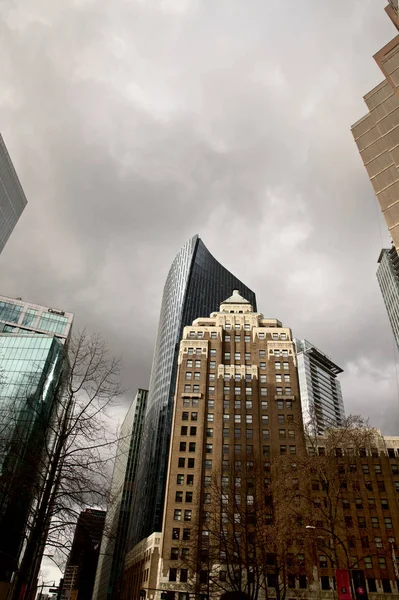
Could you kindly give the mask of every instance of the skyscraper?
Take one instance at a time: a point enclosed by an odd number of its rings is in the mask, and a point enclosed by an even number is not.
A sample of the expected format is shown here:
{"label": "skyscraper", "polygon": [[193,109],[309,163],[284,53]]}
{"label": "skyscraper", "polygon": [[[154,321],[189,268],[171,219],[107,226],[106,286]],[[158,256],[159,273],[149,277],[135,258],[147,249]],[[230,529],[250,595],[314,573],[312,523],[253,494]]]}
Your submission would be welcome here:
{"label": "skyscraper", "polygon": [[135,480],[139,457],[139,450],[148,392],[147,390],[139,389],[130,407],[122,425],[112,479],[110,494],[100,552],[93,594],[93,600],[110,600],[114,597],[117,597],[123,571],[129,522],[131,517],[133,484]]}
{"label": "skyscraper", "polygon": [[0,583],[8,582],[17,566],[30,510],[39,478],[46,463],[45,449],[49,423],[55,407],[55,391],[60,381],[65,364],[65,346],[71,329],[73,314],[5,297],[0,297],[0,513]]}
{"label": "skyscraper", "polygon": [[298,372],[303,419],[304,423],[310,426],[317,434],[322,435],[328,427],[338,427],[342,425],[345,418],[344,408],[340,383],[336,376],[344,371],[331,360],[328,356],[306,340],[294,339],[297,354]]}
{"label": "skyscraper", "polygon": [[27,203],[27,200],[12,162],[3,139],[0,134],[0,254],[3,249]]}
{"label": "skyscraper", "polygon": [[378,261],[379,265],[377,271],[377,277],[390,322],[392,328],[396,343],[399,349],[399,256],[394,246],[389,250],[384,248],[381,252]]}
{"label": "skyscraper", "polygon": [[[359,151],[380,205],[395,247],[399,249],[399,79],[399,34],[375,54],[374,58],[384,74],[384,80],[364,97],[369,112],[352,126],[352,132]],[[387,13],[396,27],[399,28],[397,2],[392,0],[386,8]]]}
{"label": "skyscraper", "polygon": [[105,511],[88,508],[80,513],[76,527],[71,550],[66,567],[64,581],[61,592],[61,598],[64,600],[70,600],[78,598],[81,600],[91,600],[100,549],[100,544],[105,522],[106,515]]}
{"label": "skyscraper", "polygon": [[[171,589],[185,591],[189,581],[195,580],[206,587],[210,550],[209,531],[226,530],[226,541],[236,538],[234,549],[238,556],[250,539],[248,531],[253,523],[249,507],[245,523],[241,519],[249,505],[255,510],[258,484],[261,495],[262,519],[272,516],[272,504],[267,512],[268,489],[273,461],[286,454],[293,463],[305,450],[303,434],[295,349],[290,329],[276,319],[270,319],[255,311],[251,304],[235,290],[231,296],[222,302],[219,310],[206,318],[198,318],[184,330],[179,352],[174,416],[164,517],[163,538],[159,587],[171,585]],[[226,559],[227,546],[219,539],[213,559],[218,563],[228,582]],[[213,486],[215,474],[221,483],[220,493]],[[214,528],[208,524],[214,518],[210,511],[217,511]],[[200,558],[187,559],[194,550]],[[234,534],[227,528],[235,524]],[[259,532],[264,523],[257,522]],[[253,549],[246,546],[246,553]]]}
{"label": "skyscraper", "polygon": [[217,310],[222,300],[228,296],[232,289],[239,289],[256,309],[256,295],[225,268],[211,255],[197,234],[182,247],[173,262],[164,287],[158,331],[151,373],[147,406],[141,448],[141,459],[136,479],[134,503],[134,519],[131,530],[131,546],[161,528],[165,489],[167,464],[170,439],[179,344],[184,326],[188,325],[198,316]]}

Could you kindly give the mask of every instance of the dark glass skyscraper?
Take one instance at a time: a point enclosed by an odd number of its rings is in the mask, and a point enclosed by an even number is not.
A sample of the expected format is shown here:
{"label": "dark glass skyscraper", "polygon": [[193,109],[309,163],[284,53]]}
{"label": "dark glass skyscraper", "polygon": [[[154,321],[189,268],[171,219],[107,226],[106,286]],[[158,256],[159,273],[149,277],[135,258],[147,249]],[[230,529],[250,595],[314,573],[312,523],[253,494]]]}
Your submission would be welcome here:
{"label": "dark glass skyscraper", "polygon": [[168,458],[179,345],[184,327],[191,324],[195,318],[218,310],[222,301],[236,289],[247,298],[256,311],[256,294],[246,286],[218,262],[209,252],[197,234],[180,249],[173,262],[164,287],[158,331],[152,367],[146,413],[141,448],[140,463],[135,484],[134,505],[130,536],[132,546],[153,532],[161,530]]}
{"label": "dark glass skyscraper", "polygon": [[27,200],[8,152],[3,139],[0,134],[0,254],[4,247],[27,203]]}

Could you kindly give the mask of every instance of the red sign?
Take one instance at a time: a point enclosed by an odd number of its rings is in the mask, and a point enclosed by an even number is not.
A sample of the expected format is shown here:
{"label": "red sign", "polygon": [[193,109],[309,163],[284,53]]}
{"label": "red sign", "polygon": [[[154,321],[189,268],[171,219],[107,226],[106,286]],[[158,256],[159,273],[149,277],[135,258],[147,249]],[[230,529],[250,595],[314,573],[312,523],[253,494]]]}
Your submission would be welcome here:
{"label": "red sign", "polygon": [[336,576],[338,595],[338,600],[353,600],[352,597],[349,571],[342,569],[336,569]]}

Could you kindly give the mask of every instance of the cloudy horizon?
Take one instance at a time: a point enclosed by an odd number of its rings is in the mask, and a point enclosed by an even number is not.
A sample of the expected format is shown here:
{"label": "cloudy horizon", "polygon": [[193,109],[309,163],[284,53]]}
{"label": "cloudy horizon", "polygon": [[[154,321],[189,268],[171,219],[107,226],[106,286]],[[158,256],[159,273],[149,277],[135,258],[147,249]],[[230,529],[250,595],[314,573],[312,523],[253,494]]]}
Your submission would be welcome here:
{"label": "cloudy horizon", "polygon": [[345,370],[340,377],[346,413],[360,413],[387,435],[399,435],[399,401],[396,346],[375,275],[380,248],[391,246],[387,230],[349,127],[367,112],[362,97],[383,79],[371,56],[397,33],[384,11],[385,0],[322,3],[310,0],[305,3],[256,0],[116,0],[110,4],[92,0],[26,2],[6,0],[0,7],[0,43],[3,59],[0,65],[0,129],[28,199],[28,205],[0,257],[0,293],[75,312],[75,330],[86,326],[104,337],[113,353],[124,356],[123,382],[132,392],[148,385],[163,286],[173,258],[187,239],[197,232],[215,258],[257,293],[258,310],[292,328],[293,336],[310,340]]}

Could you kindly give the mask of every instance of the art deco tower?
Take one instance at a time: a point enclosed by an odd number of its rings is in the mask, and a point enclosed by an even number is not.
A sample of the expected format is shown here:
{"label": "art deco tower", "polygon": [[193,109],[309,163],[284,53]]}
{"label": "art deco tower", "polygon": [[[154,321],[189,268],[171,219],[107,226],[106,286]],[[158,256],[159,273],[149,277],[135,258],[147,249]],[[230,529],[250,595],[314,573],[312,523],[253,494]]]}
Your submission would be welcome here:
{"label": "art deco tower", "polygon": [[217,261],[209,252],[197,234],[184,245],[174,260],[168,275],[164,289],[157,337],[152,367],[144,426],[140,453],[141,457],[136,481],[130,547],[153,532],[161,529],[173,408],[179,346],[184,326],[191,324],[196,317],[216,311],[220,304],[235,288],[239,289],[256,310],[256,301],[255,294]]}

